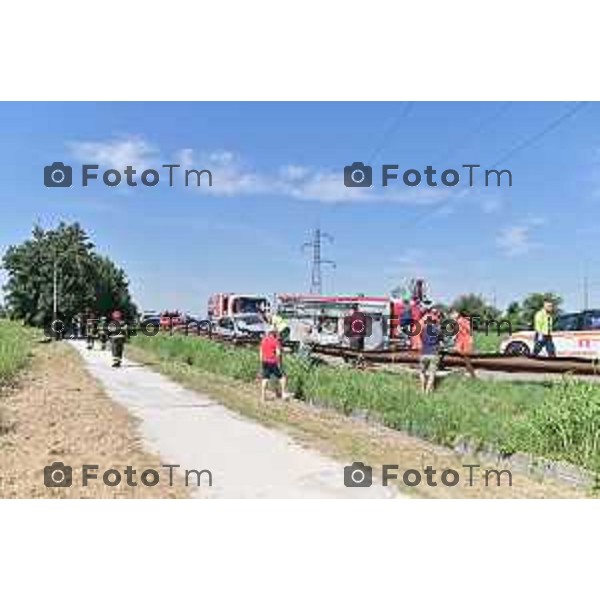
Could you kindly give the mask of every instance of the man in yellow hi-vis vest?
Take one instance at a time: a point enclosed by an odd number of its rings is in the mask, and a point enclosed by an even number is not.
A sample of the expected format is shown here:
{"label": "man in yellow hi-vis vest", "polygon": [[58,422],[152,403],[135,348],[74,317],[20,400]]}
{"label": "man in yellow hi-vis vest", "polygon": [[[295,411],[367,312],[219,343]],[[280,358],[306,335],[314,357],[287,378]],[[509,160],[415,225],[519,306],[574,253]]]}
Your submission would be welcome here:
{"label": "man in yellow hi-vis vest", "polygon": [[281,340],[283,341],[289,337],[289,333],[290,331],[288,323],[285,318],[284,318],[278,314],[274,314],[272,317],[272,325],[277,331]]}
{"label": "man in yellow hi-vis vest", "polygon": [[552,338],[554,305],[550,300],[545,300],[542,307],[535,315],[534,319],[535,339],[535,343],[533,351],[534,356],[538,355],[544,347],[549,357],[555,357],[556,353],[554,343]]}

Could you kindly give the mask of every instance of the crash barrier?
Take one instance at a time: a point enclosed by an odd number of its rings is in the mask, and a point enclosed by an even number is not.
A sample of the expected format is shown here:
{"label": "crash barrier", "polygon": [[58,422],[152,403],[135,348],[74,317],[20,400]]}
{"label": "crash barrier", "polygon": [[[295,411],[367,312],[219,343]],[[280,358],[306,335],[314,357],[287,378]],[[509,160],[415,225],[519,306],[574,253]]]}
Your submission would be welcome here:
{"label": "crash barrier", "polygon": [[[537,357],[511,356],[498,353],[462,355],[454,352],[440,352],[444,366],[455,367],[475,368],[494,371],[552,374],[600,375],[600,359],[593,360],[581,358],[561,357],[548,358],[544,357]],[[370,363],[382,363],[415,364],[419,362],[420,354],[415,351],[398,351],[392,350],[370,351],[362,351],[336,346],[313,346],[312,351],[317,354],[339,357],[348,360],[355,360]]]}

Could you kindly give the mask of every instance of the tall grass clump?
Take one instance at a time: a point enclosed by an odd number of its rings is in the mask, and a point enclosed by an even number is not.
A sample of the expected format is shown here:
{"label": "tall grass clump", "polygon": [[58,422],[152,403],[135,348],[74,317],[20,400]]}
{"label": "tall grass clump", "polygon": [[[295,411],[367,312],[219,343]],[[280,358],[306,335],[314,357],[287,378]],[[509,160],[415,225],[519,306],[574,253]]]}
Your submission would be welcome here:
{"label": "tall grass clump", "polygon": [[32,338],[31,331],[17,323],[6,320],[0,320],[0,385],[8,382],[15,376],[17,372],[27,364],[32,346]]}
{"label": "tall grass clump", "polygon": [[594,383],[566,377],[553,386],[549,395],[532,413],[530,418],[522,428],[523,445],[527,445],[532,453],[549,458],[564,460],[581,465],[600,474],[600,386]]}

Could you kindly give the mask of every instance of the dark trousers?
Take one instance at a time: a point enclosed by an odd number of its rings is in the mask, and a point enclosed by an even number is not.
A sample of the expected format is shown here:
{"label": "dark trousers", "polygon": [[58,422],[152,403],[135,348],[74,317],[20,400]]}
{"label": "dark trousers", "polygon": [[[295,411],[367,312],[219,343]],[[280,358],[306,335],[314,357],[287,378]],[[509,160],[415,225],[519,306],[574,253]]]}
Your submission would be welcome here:
{"label": "dark trousers", "polygon": [[101,332],[99,335],[99,340],[101,345],[101,349],[105,351],[106,347],[108,340],[108,336],[105,332]]}
{"label": "dark trousers", "polygon": [[541,351],[545,348],[548,356],[551,357],[555,357],[556,353],[554,343],[551,335],[536,334],[534,347],[533,352],[533,356],[538,356]]}
{"label": "dark trousers", "polygon": [[111,338],[111,349],[113,360],[113,365],[120,365],[123,357],[124,342],[125,342],[124,338],[121,337],[117,338]]}

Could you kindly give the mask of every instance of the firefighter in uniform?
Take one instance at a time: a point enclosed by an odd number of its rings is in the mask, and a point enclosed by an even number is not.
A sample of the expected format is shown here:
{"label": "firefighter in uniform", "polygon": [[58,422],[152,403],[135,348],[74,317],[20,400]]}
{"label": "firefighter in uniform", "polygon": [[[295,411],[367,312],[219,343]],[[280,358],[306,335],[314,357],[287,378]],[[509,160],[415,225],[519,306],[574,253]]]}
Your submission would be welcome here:
{"label": "firefighter in uniform", "polygon": [[87,349],[92,350],[94,346],[95,339],[97,336],[98,321],[92,311],[88,311],[85,325],[86,327],[86,335]]}
{"label": "firefighter in uniform", "polygon": [[101,350],[105,351],[108,341],[108,328],[107,330],[108,323],[108,319],[104,316],[100,318],[98,332],[98,336],[101,346]]}
{"label": "firefighter in uniform", "polygon": [[127,335],[127,325],[123,319],[121,311],[115,310],[112,314],[112,320],[108,328],[111,344],[112,362],[112,366],[116,368],[120,367],[122,363],[124,346]]}

